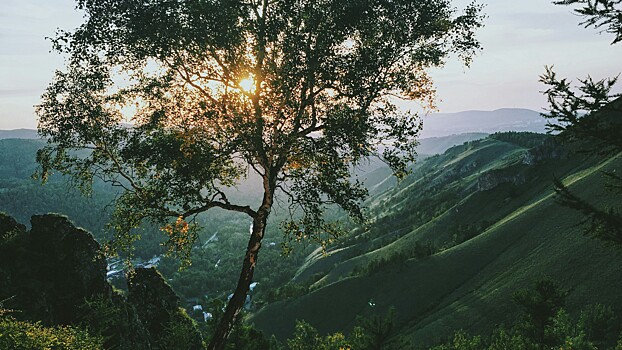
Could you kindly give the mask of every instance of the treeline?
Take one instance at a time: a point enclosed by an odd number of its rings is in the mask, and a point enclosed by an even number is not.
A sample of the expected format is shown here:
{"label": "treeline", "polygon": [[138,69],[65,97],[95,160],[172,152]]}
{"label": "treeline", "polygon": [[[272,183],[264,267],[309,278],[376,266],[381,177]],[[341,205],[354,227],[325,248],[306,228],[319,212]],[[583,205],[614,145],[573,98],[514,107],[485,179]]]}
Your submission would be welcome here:
{"label": "treeline", "polygon": [[546,140],[551,138],[551,136],[546,134],[542,134],[530,132],[520,132],[510,131],[508,132],[498,132],[491,135],[488,137],[501,141],[513,144],[523,148],[532,148],[537,147],[543,144]]}

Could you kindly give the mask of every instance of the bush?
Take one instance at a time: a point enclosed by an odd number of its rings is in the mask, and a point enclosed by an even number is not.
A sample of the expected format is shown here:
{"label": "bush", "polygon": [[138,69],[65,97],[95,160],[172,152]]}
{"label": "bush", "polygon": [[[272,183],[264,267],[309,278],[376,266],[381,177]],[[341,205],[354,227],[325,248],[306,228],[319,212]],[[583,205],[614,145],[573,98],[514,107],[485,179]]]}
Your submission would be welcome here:
{"label": "bush", "polygon": [[564,304],[567,293],[558,283],[550,279],[545,278],[536,282],[533,289],[523,289],[514,293],[513,298],[523,311],[523,321],[519,326],[522,330],[524,335],[536,342],[542,344],[548,343],[549,339],[546,339],[545,329],[550,326],[553,319]]}
{"label": "bush", "polygon": [[480,336],[475,336],[471,337],[461,330],[455,333],[452,341],[448,343],[437,346],[430,350],[479,350],[484,349],[482,340]]}
{"label": "bush", "polygon": [[617,318],[610,307],[599,304],[589,306],[581,312],[578,323],[579,328],[586,334],[586,339],[592,342],[599,348],[609,348],[614,346],[616,341],[615,335],[619,327]]}
{"label": "bush", "polygon": [[303,321],[298,321],[295,327],[295,331],[292,338],[287,340],[287,345],[290,350],[322,350],[345,349],[350,349],[351,346],[345,336],[341,333],[337,333],[323,337],[318,332],[313,326]]}
{"label": "bush", "polygon": [[71,327],[45,327],[38,323],[34,323],[19,321],[11,317],[5,316],[0,316],[0,349],[25,350],[42,350],[46,349],[65,350],[96,350],[103,349],[102,339],[99,337],[93,337],[83,330]]}

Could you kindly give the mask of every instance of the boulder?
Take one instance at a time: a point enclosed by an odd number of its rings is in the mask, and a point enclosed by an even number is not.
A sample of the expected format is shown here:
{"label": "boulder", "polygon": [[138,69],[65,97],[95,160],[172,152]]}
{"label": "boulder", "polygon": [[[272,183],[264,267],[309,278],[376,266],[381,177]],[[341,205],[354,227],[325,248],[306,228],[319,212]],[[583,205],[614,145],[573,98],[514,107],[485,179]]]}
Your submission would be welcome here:
{"label": "boulder", "polygon": [[132,272],[128,274],[128,302],[134,306],[149,333],[155,348],[166,349],[172,346],[189,350],[204,349],[202,338],[194,323],[180,306],[180,300],[158,271],[154,267],[150,268],[137,268]]}
{"label": "boulder", "polygon": [[4,213],[0,212],[0,245],[6,242],[8,242],[11,238],[26,232],[26,227],[18,222],[13,218],[9,216]]}
{"label": "boulder", "polygon": [[69,325],[84,327],[92,333],[103,337],[105,349],[156,349],[203,349],[202,338],[194,323],[179,306],[179,299],[162,277],[155,269],[138,269],[129,275],[129,294],[128,299],[113,289],[106,279],[107,265],[100,246],[90,233],[73,225],[66,217],[57,215],[36,215],[31,218],[32,229],[27,232],[26,227],[7,215],[0,213],[0,294],[1,308],[12,310],[12,316],[18,319],[39,322],[46,326]]}

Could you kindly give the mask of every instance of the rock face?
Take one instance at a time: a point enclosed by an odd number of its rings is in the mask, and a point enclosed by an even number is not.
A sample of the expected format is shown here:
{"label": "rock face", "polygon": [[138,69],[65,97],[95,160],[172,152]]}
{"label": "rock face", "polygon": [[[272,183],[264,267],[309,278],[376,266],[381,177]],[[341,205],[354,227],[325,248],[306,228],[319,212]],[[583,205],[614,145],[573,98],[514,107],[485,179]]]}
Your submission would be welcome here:
{"label": "rock face", "polygon": [[503,183],[512,183],[515,185],[519,185],[525,183],[525,176],[521,173],[515,173],[505,169],[500,170],[492,170],[487,172],[483,174],[478,178],[477,187],[477,191],[484,191],[492,189],[498,186]]}
{"label": "rock face", "polygon": [[153,268],[136,268],[128,277],[128,301],[135,306],[139,316],[144,322],[146,328],[157,347],[161,349],[167,349],[173,346],[180,349],[194,350],[203,349],[201,334],[196,329],[192,321],[180,307],[179,299],[157,270]]}
{"label": "rock face", "polygon": [[[4,301],[2,307],[16,311],[13,316],[22,320],[39,321],[48,326],[61,325],[76,325],[88,328],[90,332],[104,336],[106,349],[202,349],[202,339],[194,324],[179,307],[179,299],[155,269],[139,269],[131,276],[128,300],[113,289],[106,279],[106,261],[99,246],[90,233],[76,227],[65,217],[57,215],[41,215],[32,217],[32,227],[30,231],[7,215],[0,213],[0,300]],[[180,348],[173,344],[183,344]]]}
{"label": "rock face", "polygon": [[100,247],[90,234],[73,226],[66,217],[55,215],[33,216],[32,221],[32,230],[28,233],[24,226],[4,214],[0,214],[0,233],[3,242],[0,246],[0,279],[8,282],[0,287],[0,299],[11,298],[5,306],[20,310],[29,318],[42,321],[45,325],[66,324],[73,324],[78,321],[79,303],[98,295],[111,296],[112,290],[105,280],[106,266],[104,257],[100,253]]}
{"label": "rock face", "polygon": [[112,291],[111,287],[106,281],[106,261],[101,251],[101,247],[88,232],[76,227],[65,217],[53,215],[38,215],[31,218],[32,228],[30,232],[31,246],[34,260],[38,265],[38,279],[51,288],[45,290],[48,303],[52,308],[53,321],[56,323],[67,324],[76,322],[79,311],[77,302],[94,298],[98,296],[110,297]]}
{"label": "rock face", "polygon": [[26,232],[26,227],[15,220],[15,219],[0,212],[0,246],[4,242],[8,242],[11,238]]}
{"label": "rock face", "polygon": [[532,166],[536,165],[544,161],[552,159],[563,159],[569,157],[569,151],[564,147],[560,143],[556,138],[547,138],[541,145],[534,147],[530,149],[524,154],[522,163],[527,165]]}

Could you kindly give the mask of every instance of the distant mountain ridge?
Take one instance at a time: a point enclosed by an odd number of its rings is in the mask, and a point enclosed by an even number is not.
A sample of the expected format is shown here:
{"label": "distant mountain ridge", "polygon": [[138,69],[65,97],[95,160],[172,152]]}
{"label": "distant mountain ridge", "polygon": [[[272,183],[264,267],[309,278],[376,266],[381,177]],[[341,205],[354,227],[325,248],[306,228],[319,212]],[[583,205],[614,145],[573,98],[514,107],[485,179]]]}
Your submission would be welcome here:
{"label": "distant mountain ridge", "polygon": [[39,139],[40,137],[36,130],[31,129],[27,129],[21,128],[23,129],[4,130],[0,130],[0,139]]}
{"label": "distant mountain ridge", "polygon": [[[524,131],[542,133],[546,132],[546,119],[541,116],[539,112],[533,110],[520,108],[504,108],[491,111],[473,110],[451,113],[435,113],[423,117],[424,128],[420,136],[421,139],[428,138],[450,136],[455,134],[476,133],[482,133],[491,134],[496,132],[513,131]],[[13,130],[0,130],[0,139],[12,138],[35,139],[40,138],[36,130],[28,129],[17,129]],[[423,154],[431,154],[420,150],[419,152]]]}
{"label": "distant mountain ridge", "polygon": [[421,138],[419,141],[419,145],[417,148],[417,153],[421,155],[427,155],[442,154],[448,149],[455,146],[460,145],[466,142],[484,138],[490,135],[487,133],[463,133],[459,134],[454,134],[446,136]]}
{"label": "distant mountain ridge", "polygon": [[542,117],[539,112],[527,109],[517,108],[504,108],[491,111],[485,111],[475,110],[452,113],[436,113],[423,117],[424,128],[420,136],[423,138],[447,136],[452,134],[480,132],[481,133],[492,133],[506,131],[524,131],[542,133],[546,132],[546,119]]}

